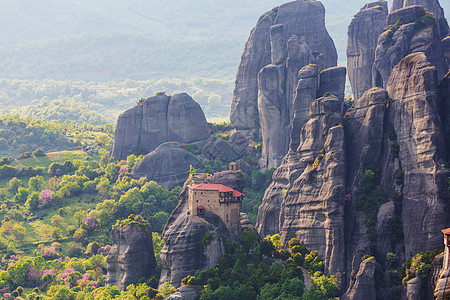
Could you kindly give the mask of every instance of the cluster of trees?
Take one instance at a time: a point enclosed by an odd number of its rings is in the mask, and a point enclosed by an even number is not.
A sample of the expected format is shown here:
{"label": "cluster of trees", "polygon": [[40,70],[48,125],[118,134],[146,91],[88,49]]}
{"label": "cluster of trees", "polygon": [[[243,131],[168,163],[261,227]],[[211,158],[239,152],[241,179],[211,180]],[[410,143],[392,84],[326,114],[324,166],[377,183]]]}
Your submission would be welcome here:
{"label": "cluster of trees", "polygon": [[79,124],[86,123],[96,125],[109,124],[115,122],[119,113],[135,105],[137,99],[146,98],[162,91],[172,94],[178,92],[187,92],[200,104],[208,116],[224,118],[228,113],[231,101],[233,84],[232,80],[226,80],[196,77],[186,80],[172,78],[142,81],[128,80],[117,82],[93,82],[75,81],[33,80],[35,81],[0,78],[0,109],[5,113],[18,113],[22,115],[49,121],[58,120],[62,122],[69,120]]}
{"label": "cluster of trees", "polygon": [[[259,299],[263,300],[276,299],[330,299],[339,296],[339,287],[334,277],[326,277],[323,273],[323,264],[316,251],[310,251],[295,238],[289,241],[289,249],[284,251],[279,234],[261,239],[255,230],[246,230],[241,235],[241,245],[235,243],[231,240],[227,240],[226,247],[227,252],[219,259],[219,263],[210,269],[198,272],[193,276],[188,276],[182,280],[182,285],[205,286],[201,296],[202,300],[213,299],[217,300],[234,299]],[[304,274],[311,277],[312,285],[309,289],[305,289]]]}
{"label": "cluster of trees", "polygon": [[0,153],[7,156],[12,154],[15,155],[40,149],[46,152],[52,151],[80,149],[84,145],[94,144],[96,136],[100,134],[111,134],[113,130],[111,125],[94,126],[87,124],[77,124],[71,121],[66,121],[63,123],[59,121],[48,121],[19,116],[20,115],[0,115]]}

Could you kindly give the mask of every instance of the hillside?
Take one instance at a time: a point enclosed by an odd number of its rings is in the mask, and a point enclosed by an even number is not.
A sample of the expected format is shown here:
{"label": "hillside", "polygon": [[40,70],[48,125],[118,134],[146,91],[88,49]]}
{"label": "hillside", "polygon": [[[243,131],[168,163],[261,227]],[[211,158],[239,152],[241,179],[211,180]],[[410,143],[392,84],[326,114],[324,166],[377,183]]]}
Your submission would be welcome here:
{"label": "hillside", "polygon": [[[38,79],[49,78],[63,80],[122,80],[128,78],[139,80],[158,79],[166,77],[189,78],[193,76],[205,76],[231,79],[235,76],[236,68],[243,50],[246,37],[261,14],[286,1],[278,0],[248,1],[234,1],[218,2],[205,0],[192,2],[187,1],[167,2],[136,0],[125,3],[117,0],[92,2],[85,0],[73,2],[63,2],[41,1],[37,3],[1,0],[3,9],[0,13],[0,25],[3,29],[0,35],[0,77],[28,79]],[[328,29],[337,46],[340,65],[344,65],[347,27],[352,17],[367,1],[361,0],[339,1],[323,0],[327,12],[326,19]],[[450,11],[450,3],[442,3],[446,11]]]}

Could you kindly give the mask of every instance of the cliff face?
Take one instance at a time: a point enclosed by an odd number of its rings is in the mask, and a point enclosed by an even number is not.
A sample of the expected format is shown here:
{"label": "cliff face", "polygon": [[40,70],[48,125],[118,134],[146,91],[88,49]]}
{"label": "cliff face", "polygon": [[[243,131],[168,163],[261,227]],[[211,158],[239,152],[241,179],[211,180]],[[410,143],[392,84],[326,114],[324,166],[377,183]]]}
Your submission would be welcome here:
{"label": "cliff face", "polygon": [[386,17],[388,13],[387,1],[376,1],[366,5],[355,15],[348,28],[347,55],[347,66],[349,78],[352,88],[354,99],[359,99],[366,91],[372,87],[372,66],[375,59],[375,49],[377,45],[379,35],[382,33],[386,23]]}
{"label": "cliff face", "polygon": [[[164,246],[161,252],[160,259],[162,270],[160,284],[168,282],[175,286],[180,286],[182,279],[188,275],[192,275],[198,270],[204,270],[210,268],[216,264],[221,255],[225,253],[224,246],[224,242],[227,238],[231,237],[219,216],[206,213],[204,218],[189,214],[188,203],[188,195],[187,186],[188,182],[186,182],[180,195],[180,202],[169,218],[163,233]],[[207,182],[227,185],[235,189],[242,190],[245,183],[242,173],[225,171],[216,174]],[[206,245],[202,242],[205,234],[212,234],[212,241]]]}
{"label": "cliff face", "polygon": [[[280,233],[284,220],[284,211],[285,197],[287,192],[303,172],[309,162],[300,157],[300,151],[305,151],[300,149],[301,144],[305,147],[310,147],[316,137],[320,136],[325,130],[313,132],[306,131],[302,126],[311,122],[311,118],[315,120],[324,113],[335,113],[340,112],[345,80],[345,68],[337,67],[324,70],[320,73],[320,81],[317,65],[308,65],[299,72],[300,79],[296,90],[296,97],[294,101],[294,109],[293,125],[290,134],[290,140],[289,153],[284,157],[280,166],[274,173],[272,183],[266,191],[260,207],[258,211],[258,217],[257,228],[261,235]],[[321,140],[318,145],[314,145],[313,154],[317,156],[323,148],[324,140]],[[330,95],[315,101],[319,93]],[[311,126],[320,126],[315,123]],[[307,138],[309,143],[304,144]],[[327,124],[329,127],[335,123]]]}
{"label": "cliff face", "polygon": [[156,266],[156,262],[153,249],[152,236],[152,232],[149,226],[138,226],[131,226],[114,228],[111,233],[113,244],[107,258],[107,270],[106,285],[116,285],[120,290],[124,291],[129,284],[137,284],[140,278],[150,275],[154,270]]}
{"label": "cliff face", "polygon": [[263,156],[260,166],[265,167],[279,166],[283,157],[287,153],[289,142],[289,134],[294,114],[293,105],[299,70],[310,63],[317,63],[320,70],[336,65],[337,57],[334,45],[325,28],[325,10],[321,2],[301,0],[284,4],[262,16],[253,30],[248,41],[239,67],[231,110],[230,119],[234,127],[248,137],[255,140],[261,137],[263,141]]}
{"label": "cliff face", "polygon": [[[403,197],[403,212],[402,216],[405,239],[405,251],[416,253],[425,250],[439,248],[442,243],[440,231],[448,222],[446,204],[448,199],[447,192],[447,171],[442,168],[445,161],[445,145],[441,119],[439,114],[438,91],[438,69],[432,66],[424,53],[416,53],[407,56],[395,67],[388,82],[387,90],[391,100],[389,120],[397,135],[397,142],[399,146],[399,157],[404,174]],[[427,212],[418,216],[418,211]]]}
{"label": "cliff face", "polygon": [[437,27],[436,21],[432,16],[426,15],[426,10],[421,6],[414,5],[396,10],[390,13],[387,18],[387,29],[380,35],[375,53],[375,59],[373,67],[373,86],[387,88],[387,82],[394,67],[407,55],[413,53],[424,52],[430,64],[436,67],[439,80],[443,78],[448,71],[448,66],[442,49],[441,40]]}
{"label": "cliff face", "polygon": [[[352,77],[356,74],[355,67],[373,65],[373,76],[384,88],[372,88],[357,81],[352,83],[361,94],[343,116],[337,105],[343,92],[330,80],[338,78],[326,69],[317,77],[318,69],[311,66],[301,69],[294,104],[294,114],[289,149],[280,166],[274,173],[272,183],[266,191],[258,213],[257,229],[263,235],[281,233],[284,242],[295,236],[310,249],[318,250],[325,263],[325,272],[337,275],[343,285],[349,287],[347,295],[350,299],[364,294],[364,284],[358,282],[358,276],[363,276],[368,267],[360,261],[364,254],[372,254],[383,266],[387,252],[394,252],[402,260],[416,253],[441,247],[441,229],[449,226],[449,197],[447,179],[448,170],[443,167],[448,158],[446,152],[449,148],[450,125],[450,82],[447,65],[436,21],[420,6],[409,6],[395,11],[387,16],[387,25],[377,42],[377,49],[373,57],[362,45],[362,24],[378,24],[381,28],[383,9],[375,7],[384,2],[374,2],[362,9],[355,18],[349,31],[354,53],[360,53],[354,60]],[[375,173],[376,183],[383,191],[387,200],[376,207],[373,223],[368,225],[366,218],[356,207],[355,201],[367,193],[363,175],[367,169]],[[305,123],[300,113],[311,102],[310,119]],[[326,90],[337,96],[320,98]],[[418,282],[411,282],[409,289],[413,290]],[[403,236],[397,233],[400,226]]]}
{"label": "cliff face", "polygon": [[177,186],[183,185],[189,175],[190,166],[197,167],[198,163],[194,155],[182,148],[178,142],[167,142],[159,146],[153,151],[147,155],[135,166],[131,172],[133,176],[138,178],[145,177],[149,180],[155,181],[160,185],[169,190]]}
{"label": "cliff face", "polygon": [[189,143],[201,141],[206,139],[210,136],[207,124],[206,119],[200,106],[187,93],[182,93],[171,96],[159,95],[149,98],[121,114],[118,119],[115,134],[115,138],[112,155],[115,159],[120,160],[124,159],[131,154],[137,154],[148,153],[156,148],[162,143],[170,141],[176,141],[180,143]]}
{"label": "cliff face", "polygon": [[420,5],[426,8],[430,12],[434,15],[437,20],[438,28],[441,38],[443,38],[450,34],[449,27],[443,10],[440,5],[438,0],[393,0],[392,4],[391,11],[393,11],[409,6]]}

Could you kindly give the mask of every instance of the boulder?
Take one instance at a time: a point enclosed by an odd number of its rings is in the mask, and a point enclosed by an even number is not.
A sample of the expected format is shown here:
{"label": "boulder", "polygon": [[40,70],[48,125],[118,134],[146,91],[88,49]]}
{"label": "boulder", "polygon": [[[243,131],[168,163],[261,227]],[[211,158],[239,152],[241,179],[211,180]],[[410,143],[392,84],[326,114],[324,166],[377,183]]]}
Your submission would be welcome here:
{"label": "boulder", "polygon": [[141,102],[136,106],[126,111],[119,116],[116,127],[114,144],[111,156],[118,160],[126,159],[127,155],[134,154],[138,155],[149,153],[163,143],[170,141],[176,141],[182,143],[191,143],[206,140],[210,135],[206,119],[199,104],[192,99],[187,93],[182,93],[171,96],[161,94],[147,99]]}
{"label": "boulder", "polygon": [[129,226],[113,228],[111,232],[112,242],[113,243],[107,258],[107,270],[106,285],[116,285],[122,291],[126,290],[126,287],[131,284],[137,284],[142,277],[148,276],[155,270],[156,262],[153,247],[152,236],[152,232],[149,225],[131,225]]}
{"label": "boulder", "polygon": [[236,132],[232,134],[229,140],[229,142],[233,147],[236,152],[241,155],[246,151],[249,144],[249,140],[241,133],[240,132]]}
{"label": "boulder", "polygon": [[[160,284],[167,282],[174,286],[179,287],[183,278],[189,275],[194,275],[197,270],[203,270],[208,269],[217,264],[221,255],[225,253],[224,243],[226,239],[232,237],[227,230],[226,226],[222,221],[220,217],[214,214],[206,213],[203,218],[190,214],[188,206],[188,193],[187,180],[180,195],[180,200],[178,205],[170,216],[164,229],[162,237],[164,242],[164,246],[160,255],[160,263],[162,271],[160,279]],[[241,183],[245,183],[242,172],[238,172],[224,171],[220,175],[209,177],[198,178],[195,180],[202,180],[208,183],[226,184],[232,187],[243,187]],[[207,246],[202,243],[203,237],[208,233],[212,234],[212,240]]]}
{"label": "boulder", "polygon": [[235,160],[241,157],[242,155],[238,153],[232,145],[226,141],[220,138],[217,138],[214,142],[208,145],[204,148],[203,153],[204,154],[208,157],[214,159],[221,158],[225,159],[227,158],[230,160]]}
{"label": "boulder", "polygon": [[348,37],[346,55],[347,53],[347,66],[349,78],[352,87],[353,95],[355,100],[359,99],[364,93],[372,87],[372,68],[375,58],[375,51],[379,35],[381,34],[386,23],[386,19],[388,12],[387,2],[382,0],[366,4],[353,18],[348,28]]}
{"label": "boulder", "polygon": [[358,272],[353,280],[350,285],[349,288],[342,298],[342,299],[347,300],[358,300],[362,299],[369,300],[376,300],[375,278],[374,280],[376,260],[372,257],[361,262]]}
{"label": "boulder", "polygon": [[145,177],[149,180],[154,181],[163,187],[169,190],[177,186],[181,186],[185,182],[189,175],[190,166],[198,167],[198,162],[194,155],[182,148],[178,142],[169,142],[162,144],[153,151],[145,156],[139,163],[135,165],[131,172],[134,178],[138,178]]}

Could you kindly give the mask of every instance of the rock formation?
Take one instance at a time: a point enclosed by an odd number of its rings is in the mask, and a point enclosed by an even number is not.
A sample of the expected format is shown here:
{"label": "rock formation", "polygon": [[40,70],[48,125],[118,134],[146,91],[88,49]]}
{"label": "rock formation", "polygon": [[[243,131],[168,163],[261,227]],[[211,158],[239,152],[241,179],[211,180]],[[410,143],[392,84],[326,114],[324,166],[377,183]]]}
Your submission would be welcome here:
{"label": "rock formation", "polygon": [[352,88],[354,99],[359,99],[366,91],[372,87],[372,66],[375,59],[375,49],[377,45],[379,35],[382,33],[386,23],[386,17],[388,13],[387,1],[380,0],[366,4],[354,17],[348,29],[347,54],[347,66],[349,78]]}
{"label": "rock formation", "polygon": [[116,285],[120,290],[124,291],[129,284],[137,284],[140,278],[150,275],[154,270],[156,266],[156,262],[153,247],[151,225],[133,224],[113,228],[111,234],[113,244],[107,258],[107,270],[106,285]]}
{"label": "rock formation", "polygon": [[160,94],[149,98],[141,102],[137,105],[121,114],[118,119],[115,134],[115,138],[112,156],[118,160],[124,159],[131,154],[146,154],[158,147],[162,143],[170,141],[176,141],[180,143],[190,143],[202,141],[206,139],[210,136],[206,120],[200,105],[196,102],[186,93],[182,93],[171,96]]}
{"label": "rock formation", "polygon": [[[431,66],[424,53],[416,53],[406,56],[394,69],[389,80],[387,90],[391,100],[389,120],[395,130],[399,147],[399,157],[404,174],[403,199],[403,220],[406,254],[410,251],[417,253],[421,251],[437,248],[441,246],[441,240],[440,229],[449,223],[446,207],[447,197],[447,173],[441,167],[445,160],[445,144],[441,121],[439,114],[438,91],[438,69]],[[420,216],[416,215],[419,210],[428,212]]]}
{"label": "rock formation", "polygon": [[133,168],[132,173],[133,177],[139,178],[143,177],[156,182],[163,187],[169,190],[177,186],[181,186],[185,182],[189,175],[190,166],[196,167],[198,166],[198,162],[194,155],[182,148],[178,142],[166,142],[157,147],[155,150],[148,154]]}
{"label": "rock formation", "polygon": [[432,13],[435,17],[437,19],[438,29],[440,33],[441,38],[443,38],[450,34],[449,27],[442,8],[440,5],[438,0],[393,0],[391,11],[394,11],[406,7],[416,5],[420,5],[426,8],[428,12]]}
{"label": "rock formation", "polygon": [[[310,120],[315,120],[321,116],[324,110],[330,114],[340,113],[345,81],[345,68],[332,68],[325,70],[320,73],[321,80],[319,81],[318,69],[316,65],[308,65],[299,72],[300,79],[297,86],[296,95],[293,108],[294,108],[293,126],[290,134],[291,140],[288,153],[284,158],[281,165],[275,172],[273,176],[273,182],[266,191],[260,208],[258,214],[258,220],[257,227],[261,235],[280,233],[283,223],[283,209],[284,199],[289,188],[302,173],[306,167],[307,161],[299,157],[300,153],[300,143],[306,141],[303,139],[319,137],[319,133],[326,133],[325,127],[318,131],[305,132],[302,126],[307,121],[315,126],[320,126]],[[313,149],[314,154],[318,156],[323,147],[324,141],[321,141],[322,148]],[[319,92],[327,96],[315,101]],[[326,116],[327,122],[325,126],[330,126],[334,124],[328,124],[328,117]],[[339,94],[339,98],[331,94],[333,93]],[[305,144],[304,147],[312,147],[311,145]],[[320,81],[323,85],[319,86]]]}
{"label": "rock formation", "polygon": [[[192,275],[198,270],[208,269],[217,263],[219,258],[224,252],[224,242],[230,235],[220,217],[216,215],[206,213],[204,218],[192,215],[188,211],[187,180],[180,195],[180,202],[169,218],[163,233],[164,246],[161,252],[160,259],[162,270],[160,283],[168,282],[175,286],[180,286],[181,280],[188,275]],[[206,177],[203,179],[210,183],[224,184],[238,190],[242,191],[245,183],[242,172],[225,171],[216,174],[210,178]],[[204,245],[203,240],[204,234],[211,234],[212,238],[211,243]]]}
{"label": "rock formation", "polygon": [[372,84],[374,86],[386,88],[387,82],[394,67],[407,55],[413,53],[424,52],[430,64],[436,67],[439,80],[443,78],[448,71],[448,66],[442,49],[440,36],[437,27],[436,19],[429,15],[423,7],[415,5],[396,10],[390,13],[387,18],[387,29],[380,35],[375,53],[375,59],[372,73],[373,79]]}
{"label": "rock formation", "polygon": [[342,299],[347,300],[357,300],[361,299],[370,300],[376,300],[375,278],[374,280],[376,260],[372,257],[361,262],[358,272],[351,282],[349,288],[342,298]]}
{"label": "rock formation", "polygon": [[319,71],[336,65],[337,57],[334,45],[325,28],[325,10],[322,4],[316,1],[299,0],[284,4],[263,15],[252,32],[248,41],[237,73],[236,84],[230,115],[230,119],[234,127],[246,136],[255,140],[262,138],[263,142],[263,158],[260,166],[269,168],[280,164],[283,157],[287,152],[289,143],[289,134],[294,114],[293,105],[299,70],[310,63],[317,63]]}
{"label": "rock formation", "polygon": [[[450,198],[446,176],[448,170],[443,168],[450,139],[450,95],[450,73],[446,75],[448,69],[435,21],[421,6],[409,6],[393,12],[387,17],[388,26],[378,40],[373,66],[373,76],[386,90],[368,85],[359,91],[362,95],[358,97],[341,122],[341,109],[335,106],[342,101],[343,91],[326,78],[335,79],[332,73],[333,69],[322,71],[319,79],[313,66],[304,67],[300,72],[294,105],[294,113],[289,150],[278,169],[274,172],[273,181],[265,193],[258,214],[257,228],[261,235],[280,233],[284,242],[296,236],[310,249],[317,250],[325,262],[325,273],[336,274],[345,288],[349,287],[347,295],[354,294],[357,275],[361,269],[361,257],[367,254],[375,255],[378,262],[384,266],[387,252],[395,252],[401,261],[413,254],[440,247],[441,241],[440,229],[450,226],[448,202]],[[364,172],[372,169],[386,200],[377,207],[373,223],[368,225],[364,215],[357,211],[355,203],[365,192]],[[371,3],[359,13],[353,24],[353,37],[357,37],[357,21],[372,8],[379,9]],[[305,123],[299,112],[308,103],[321,96],[311,104],[310,119]],[[409,288],[411,294],[416,283],[411,281]],[[398,20],[403,21],[403,26],[396,26]],[[361,57],[370,55],[361,50]],[[397,230],[402,227],[403,239]],[[370,58],[363,63],[370,66]]]}

